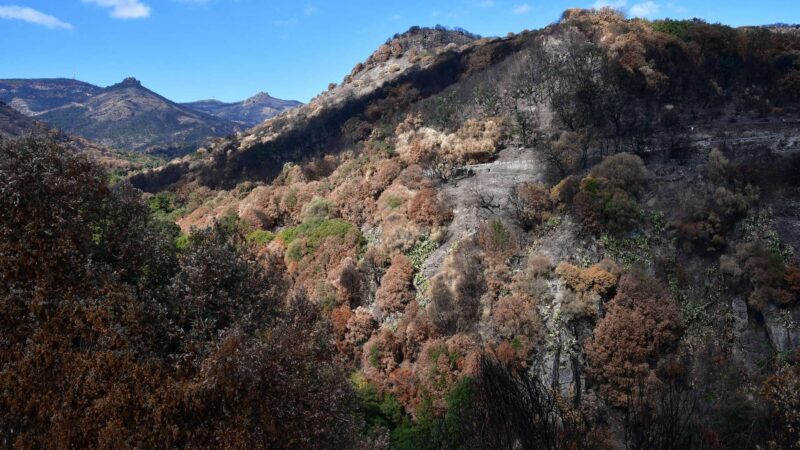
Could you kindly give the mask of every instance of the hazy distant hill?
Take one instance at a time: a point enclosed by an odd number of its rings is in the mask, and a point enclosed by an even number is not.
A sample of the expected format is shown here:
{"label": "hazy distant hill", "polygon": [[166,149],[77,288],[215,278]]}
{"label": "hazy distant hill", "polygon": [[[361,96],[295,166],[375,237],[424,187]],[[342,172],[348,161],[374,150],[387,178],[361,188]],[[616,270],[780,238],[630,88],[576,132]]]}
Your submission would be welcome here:
{"label": "hazy distant hill", "polygon": [[242,126],[232,122],[173,102],[144,87],[135,78],[127,78],[123,82],[104,88],[78,81],[61,79],[43,80],[0,80],[0,99],[21,112],[46,122],[69,133],[78,135],[116,149],[174,154],[190,150],[207,138],[229,135]]}
{"label": "hazy distant hill", "polygon": [[100,93],[103,89],[97,86],[77,80],[55,78],[57,79],[22,79],[0,80],[0,100],[24,114],[34,116],[42,112],[74,103],[83,103],[96,94]]}
{"label": "hazy distant hill", "polygon": [[288,109],[302,105],[302,103],[294,100],[283,100],[272,97],[267,93],[262,92],[243,101],[231,103],[227,103],[216,100],[204,100],[182,104],[185,106],[208,113],[221,118],[249,126],[253,126],[275,116]]}
{"label": "hazy distant hill", "polygon": [[160,159],[141,155],[117,151],[107,148],[81,137],[74,136],[54,128],[43,122],[29,117],[4,103],[0,101],[0,140],[13,140],[30,137],[40,139],[50,139],[77,153],[83,153],[107,168],[123,173],[157,163]]}

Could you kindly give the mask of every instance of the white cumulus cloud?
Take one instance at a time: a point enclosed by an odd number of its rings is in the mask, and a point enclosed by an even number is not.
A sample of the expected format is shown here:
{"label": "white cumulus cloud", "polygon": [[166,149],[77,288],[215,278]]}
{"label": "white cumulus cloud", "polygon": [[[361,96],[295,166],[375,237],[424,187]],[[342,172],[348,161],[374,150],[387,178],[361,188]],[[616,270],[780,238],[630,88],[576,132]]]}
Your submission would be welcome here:
{"label": "white cumulus cloud", "polygon": [[59,28],[64,29],[71,29],[74,27],[69,23],[65,22],[51,15],[46,14],[34,9],[28,7],[14,6],[0,6],[0,19],[18,20],[47,27],[53,29]]}
{"label": "white cumulus cloud", "polygon": [[150,14],[150,6],[147,5],[138,0],[83,0],[83,2],[96,4],[103,7],[111,8],[111,12],[110,15],[115,18],[124,19],[148,18]]}
{"label": "white cumulus cloud", "polygon": [[632,5],[628,12],[631,17],[639,17],[644,18],[652,16],[658,13],[660,9],[660,5],[652,1],[647,1],[639,4]]}
{"label": "white cumulus cloud", "polygon": [[529,12],[531,8],[529,4],[525,3],[517,6],[513,9],[513,13],[517,15],[525,14]]}

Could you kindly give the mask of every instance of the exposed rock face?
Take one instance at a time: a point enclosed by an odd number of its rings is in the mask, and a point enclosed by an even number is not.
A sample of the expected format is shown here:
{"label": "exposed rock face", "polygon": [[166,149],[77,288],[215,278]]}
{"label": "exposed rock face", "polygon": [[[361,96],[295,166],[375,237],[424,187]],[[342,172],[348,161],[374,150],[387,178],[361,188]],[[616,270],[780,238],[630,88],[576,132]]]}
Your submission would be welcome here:
{"label": "exposed rock face", "polygon": [[254,96],[240,102],[228,103],[215,100],[205,100],[188,103],[182,105],[246,126],[254,126],[287,110],[301,105],[302,103],[291,100],[283,100],[272,97],[267,92],[260,92]]}
{"label": "exposed rock face", "polygon": [[787,354],[800,347],[800,308],[780,308],[772,304],[768,304],[763,314],[765,327],[770,341],[775,351],[782,353]]}

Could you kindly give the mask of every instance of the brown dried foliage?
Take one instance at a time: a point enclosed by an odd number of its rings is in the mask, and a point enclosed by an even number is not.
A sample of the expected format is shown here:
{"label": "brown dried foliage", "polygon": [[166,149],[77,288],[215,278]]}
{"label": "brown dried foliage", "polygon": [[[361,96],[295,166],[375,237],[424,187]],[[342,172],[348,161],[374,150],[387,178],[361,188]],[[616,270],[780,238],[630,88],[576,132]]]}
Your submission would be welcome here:
{"label": "brown dried foliage", "polygon": [[380,287],[376,293],[376,301],[384,314],[401,311],[404,309],[406,304],[414,298],[414,291],[412,282],[414,270],[408,258],[400,254],[393,257],[391,265],[381,279]]}
{"label": "brown dried foliage", "polygon": [[452,210],[446,206],[435,189],[431,188],[423,188],[415,194],[408,207],[408,217],[417,222],[432,225],[443,225],[452,220],[453,216]]}
{"label": "brown dried foliage", "polygon": [[595,329],[593,337],[585,342],[588,376],[598,385],[600,393],[612,404],[618,407],[626,406],[638,380],[645,380],[653,377],[656,362],[671,349],[681,335],[680,314],[674,302],[654,278],[638,274],[629,274],[622,277],[617,294],[607,305],[606,314],[600,321]]}

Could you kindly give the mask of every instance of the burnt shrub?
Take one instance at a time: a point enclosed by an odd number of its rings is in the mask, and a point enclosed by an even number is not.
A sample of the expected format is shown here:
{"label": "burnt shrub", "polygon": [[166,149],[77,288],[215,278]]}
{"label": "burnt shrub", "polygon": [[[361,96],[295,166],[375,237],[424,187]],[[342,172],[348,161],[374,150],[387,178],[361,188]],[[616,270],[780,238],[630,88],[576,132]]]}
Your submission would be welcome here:
{"label": "burnt shrub", "polygon": [[452,210],[446,205],[435,189],[431,188],[423,188],[415,194],[408,206],[408,214],[409,218],[417,222],[432,225],[443,225],[453,219]]}
{"label": "burnt shrub", "polygon": [[510,203],[512,216],[521,228],[526,231],[530,231],[543,222],[547,221],[552,215],[553,202],[550,197],[550,191],[542,184],[524,182],[512,188],[509,199]]}
{"label": "burnt shrub", "polygon": [[432,279],[428,291],[430,301],[427,312],[436,330],[443,335],[450,335],[456,332],[469,330],[478,320],[480,309],[480,297],[486,290],[486,284],[483,272],[484,266],[479,252],[470,241],[460,243],[455,251],[448,256],[441,272]]}
{"label": "burnt shrub", "polygon": [[638,222],[641,216],[640,208],[636,197],[647,179],[648,174],[640,157],[630,154],[622,153],[605,158],[599,165],[593,168],[589,175],[581,180],[579,191],[574,196],[574,210],[585,230],[592,233],[596,233],[607,230],[613,233],[623,233],[634,227]]}
{"label": "burnt shrub", "polygon": [[600,320],[594,331],[594,336],[586,341],[587,375],[598,385],[599,391],[611,404],[620,407],[627,406],[638,380],[654,379],[656,362],[676,344],[681,334],[680,314],[677,305],[655,279],[641,274],[627,274],[621,278],[616,296],[607,304],[605,316]]}
{"label": "burnt shrub", "polygon": [[513,255],[517,252],[519,245],[515,236],[512,230],[500,220],[493,220],[491,221],[482,223],[479,227],[478,236],[478,241],[481,247],[490,257],[498,259],[504,259]]}
{"label": "burnt shrub", "polygon": [[748,298],[748,305],[756,311],[762,311],[768,303],[772,303],[785,306],[793,304],[796,300],[798,295],[792,290],[797,288],[792,285],[795,269],[788,267],[781,254],[760,240],[738,244],[733,255],[723,255],[720,259],[721,270],[732,280],[732,287],[749,291]]}

